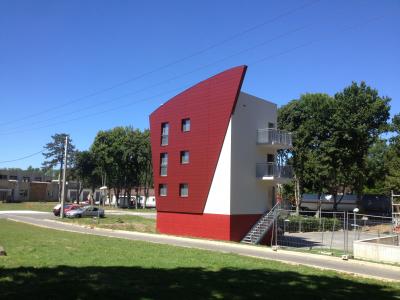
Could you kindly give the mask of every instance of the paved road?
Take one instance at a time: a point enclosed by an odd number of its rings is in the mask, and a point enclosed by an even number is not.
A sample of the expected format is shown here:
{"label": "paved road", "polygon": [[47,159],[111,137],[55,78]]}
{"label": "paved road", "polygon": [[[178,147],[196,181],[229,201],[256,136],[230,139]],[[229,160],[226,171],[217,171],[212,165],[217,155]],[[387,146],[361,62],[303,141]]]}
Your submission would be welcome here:
{"label": "paved road", "polygon": [[37,217],[37,214],[32,215],[12,212],[0,213],[0,218],[5,218],[38,226],[59,230],[117,238],[122,238],[132,240],[136,240],[185,247],[237,254],[271,260],[276,260],[292,264],[312,266],[323,269],[330,269],[342,272],[356,274],[360,276],[396,281],[400,281],[400,267],[350,260],[348,261],[341,260],[340,258],[317,255],[299,253],[281,250],[275,251],[267,247],[244,245],[240,244],[178,237],[164,235],[122,231],[116,231],[104,229],[92,229],[85,227],[74,225]]}

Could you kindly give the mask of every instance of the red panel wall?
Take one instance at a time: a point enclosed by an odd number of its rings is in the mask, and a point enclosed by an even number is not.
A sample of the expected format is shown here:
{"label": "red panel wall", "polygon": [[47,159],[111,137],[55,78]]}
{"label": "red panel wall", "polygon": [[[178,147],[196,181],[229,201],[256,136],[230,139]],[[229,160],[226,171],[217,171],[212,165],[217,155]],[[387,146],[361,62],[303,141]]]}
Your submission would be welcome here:
{"label": "red panel wall", "polygon": [[[160,107],[150,115],[150,123],[154,178],[157,210],[161,212],[203,213],[209,191],[231,115],[234,109],[246,69],[246,65],[230,69],[205,80],[176,96]],[[164,177],[160,176],[160,155],[163,151],[168,153],[168,175]],[[161,146],[161,125],[164,121],[169,123],[169,142],[167,146]],[[190,154],[190,163],[186,165],[180,165],[180,154],[181,150],[188,150]],[[189,183],[189,196],[184,198],[179,196],[179,183]],[[181,121],[185,118],[191,118],[191,132],[181,132]],[[160,196],[158,187],[160,183],[168,184],[168,196]]]}
{"label": "red panel wall", "polygon": [[208,214],[193,214],[179,213],[157,212],[157,230],[161,233],[195,237],[199,237],[222,240],[240,241],[261,216],[262,215],[230,215]]}

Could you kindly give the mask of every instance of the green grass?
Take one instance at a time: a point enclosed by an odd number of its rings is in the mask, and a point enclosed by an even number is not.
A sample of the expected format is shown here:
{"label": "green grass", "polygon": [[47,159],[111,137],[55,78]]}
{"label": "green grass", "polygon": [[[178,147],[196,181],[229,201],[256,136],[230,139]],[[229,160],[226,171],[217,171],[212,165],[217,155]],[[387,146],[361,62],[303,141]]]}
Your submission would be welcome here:
{"label": "green grass", "polygon": [[134,231],[155,233],[156,221],[155,219],[151,219],[138,216],[124,215],[117,216],[117,215],[107,215],[103,218],[98,219],[88,218],[75,218],[71,219],[67,218],[62,219],[63,222],[71,223],[75,224],[84,225],[90,225],[94,227],[105,228],[117,230],[121,230]]}
{"label": "green grass", "polygon": [[58,202],[31,202],[11,203],[1,203],[0,201],[0,209],[1,211],[8,210],[33,210],[38,211],[51,212],[53,208]]}
{"label": "green grass", "polygon": [[228,254],[118,239],[109,238],[44,229],[0,219],[0,243],[7,252],[8,256],[0,258],[0,299],[171,299],[318,299],[394,299],[400,297],[400,283],[387,283],[374,280],[358,278],[329,271],[297,266]]}

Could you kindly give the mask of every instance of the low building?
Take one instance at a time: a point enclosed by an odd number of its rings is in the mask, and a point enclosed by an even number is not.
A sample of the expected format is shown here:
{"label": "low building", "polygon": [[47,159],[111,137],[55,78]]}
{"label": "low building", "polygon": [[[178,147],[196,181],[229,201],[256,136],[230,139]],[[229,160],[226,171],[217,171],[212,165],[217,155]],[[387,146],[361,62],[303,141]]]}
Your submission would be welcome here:
{"label": "low building", "polygon": [[277,129],[277,105],[241,91],[241,87],[246,71],[246,65],[227,70],[199,83],[176,96],[161,106],[150,115],[150,122],[154,183],[157,207],[157,230],[162,233],[237,241],[241,240],[262,215],[272,208],[276,202],[276,184],[288,181],[292,175],[290,166],[278,164],[276,154],[278,149],[291,147],[291,134]]}

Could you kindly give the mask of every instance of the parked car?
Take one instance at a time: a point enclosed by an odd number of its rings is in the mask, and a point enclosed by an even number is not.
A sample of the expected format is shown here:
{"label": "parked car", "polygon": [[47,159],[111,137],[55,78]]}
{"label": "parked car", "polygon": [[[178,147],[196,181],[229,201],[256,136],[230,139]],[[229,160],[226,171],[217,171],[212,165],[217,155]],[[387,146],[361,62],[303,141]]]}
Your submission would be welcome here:
{"label": "parked car", "polygon": [[[77,204],[65,204],[64,207],[64,213],[65,215],[68,211],[80,208],[81,206]],[[53,213],[55,216],[59,216],[60,214],[60,212],[61,204],[57,204],[53,209]]]}
{"label": "parked car", "polygon": [[95,217],[99,216],[100,217],[104,217],[105,215],[104,210],[101,208],[100,208],[93,206],[86,206],[77,209],[71,210],[66,213],[66,216],[70,218],[91,217]]}
{"label": "parked car", "polygon": [[156,206],[155,198],[154,196],[150,196],[145,200],[145,196],[139,196],[138,203],[139,207],[144,208],[155,208]]}

